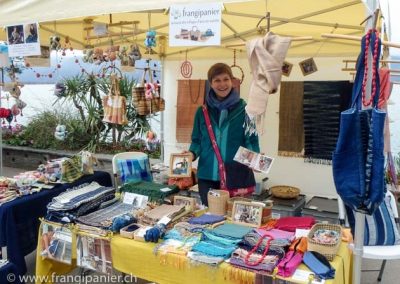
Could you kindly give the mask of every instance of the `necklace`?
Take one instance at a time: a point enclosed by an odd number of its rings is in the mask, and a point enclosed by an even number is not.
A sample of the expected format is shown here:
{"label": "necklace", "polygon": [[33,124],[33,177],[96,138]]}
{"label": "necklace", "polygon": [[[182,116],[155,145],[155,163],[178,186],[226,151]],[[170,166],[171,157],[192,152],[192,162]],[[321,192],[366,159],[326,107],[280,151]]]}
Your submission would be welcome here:
{"label": "necklace", "polygon": [[[365,67],[364,71],[362,87],[362,102],[364,106],[368,106],[372,104],[375,96],[376,94],[376,66],[378,59],[379,37],[379,36],[378,32],[374,29],[370,29],[366,35],[365,44],[364,63]],[[368,101],[366,99],[366,87],[368,75],[368,57],[371,35],[373,33],[375,33],[375,36],[374,49],[372,52],[372,90],[371,95]]]}

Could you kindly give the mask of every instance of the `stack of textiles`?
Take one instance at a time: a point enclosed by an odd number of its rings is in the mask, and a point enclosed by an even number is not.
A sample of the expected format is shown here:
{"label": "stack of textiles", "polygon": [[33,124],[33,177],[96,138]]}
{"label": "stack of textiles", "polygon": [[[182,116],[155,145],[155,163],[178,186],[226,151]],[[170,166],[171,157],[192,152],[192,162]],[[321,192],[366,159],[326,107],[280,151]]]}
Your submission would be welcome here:
{"label": "stack of textiles", "polygon": [[84,216],[79,217],[76,221],[79,223],[90,226],[101,228],[107,230],[118,231],[116,227],[122,227],[134,222],[135,222],[135,218],[133,217],[134,209],[133,204],[126,204],[119,201],[106,207],[96,211]]}
{"label": "stack of textiles", "polygon": [[202,225],[193,225],[189,223],[185,222],[179,222],[170,230],[165,234],[164,239],[165,241],[160,244],[155,250],[156,254],[158,252],[162,254],[171,253],[181,255],[186,255],[191,249],[194,245],[200,241],[201,237],[201,233],[204,228]]}
{"label": "stack of textiles", "polygon": [[239,249],[235,250],[232,254],[230,261],[232,265],[251,270],[261,272],[271,273],[280,261],[285,255],[285,250],[292,242],[294,235],[293,233],[274,229],[271,230],[255,229],[244,236],[242,241],[239,244]]}
{"label": "stack of textiles", "polygon": [[196,244],[192,247],[192,253],[187,256],[193,260],[204,262],[209,264],[213,264],[218,263],[231,256],[232,252],[237,248],[238,243],[242,240],[243,236],[247,234],[251,229],[251,228],[245,226],[234,224],[226,223],[222,225],[210,230],[204,230],[201,241]]}
{"label": "stack of textiles", "polygon": [[96,182],[91,183],[86,183],[68,190],[65,192],[53,198],[52,202],[47,205],[47,210],[48,208],[46,219],[50,221],[67,223],[74,222],[79,217],[94,211],[98,209],[103,204],[115,198],[115,192],[114,188],[101,186]]}
{"label": "stack of textiles", "polygon": [[197,217],[190,218],[188,222],[191,224],[206,225],[210,224],[214,224],[219,223],[225,221],[225,217],[220,215],[216,215],[207,213]]}
{"label": "stack of textiles", "polygon": [[141,221],[145,224],[149,225],[153,225],[157,223],[161,218],[166,217],[167,217],[172,220],[176,217],[183,214],[185,211],[185,205],[171,205],[163,204],[145,213]]}
{"label": "stack of textiles", "polygon": [[164,199],[170,195],[178,192],[179,190],[177,186],[173,185],[169,185],[169,186],[152,182],[146,181],[140,181],[138,182],[130,182],[125,184],[120,188],[121,192],[129,192],[138,194],[148,196],[150,202],[156,202],[163,203]]}

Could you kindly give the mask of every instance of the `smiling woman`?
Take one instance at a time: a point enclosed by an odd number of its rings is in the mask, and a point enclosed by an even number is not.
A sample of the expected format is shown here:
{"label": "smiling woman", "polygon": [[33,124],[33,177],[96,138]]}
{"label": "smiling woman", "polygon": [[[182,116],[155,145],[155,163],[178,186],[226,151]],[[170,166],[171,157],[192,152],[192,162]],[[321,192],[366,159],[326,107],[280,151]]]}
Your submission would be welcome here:
{"label": "smiling woman", "polygon": [[[237,162],[232,161],[239,147],[242,146],[252,151],[259,152],[259,147],[258,136],[251,134],[246,134],[243,126],[245,119],[245,109],[246,103],[240,98],[239,94],[233,87],[232,81],[233,77],[232,71],[230,67],[223,63],[215,63],[208,71],[207,75],[210,85],[210,89],[205,100],[206,102],[203,114],[203,108],[199,107],[195,116],[190,149],[194,160],[199,158],[198,169],[198,180],[200,196],[203,204],[208,205],[207,194],[210,188],[226,188],[228,183],[230,188],[245,188],[255,186],[254,174],[252,173],[245,185],[242,180],[235,180],[235,172],[225,172],[225,168],[232,168],[230,165]],[[206,123],[205,116],[206,112],[210,118],[210,126],[212,126],[212,135],[216,137],[210,136],[208,122]],[[219,153],[215,152],[214,145]],[[244,195],[249,192],[243,192]]]}

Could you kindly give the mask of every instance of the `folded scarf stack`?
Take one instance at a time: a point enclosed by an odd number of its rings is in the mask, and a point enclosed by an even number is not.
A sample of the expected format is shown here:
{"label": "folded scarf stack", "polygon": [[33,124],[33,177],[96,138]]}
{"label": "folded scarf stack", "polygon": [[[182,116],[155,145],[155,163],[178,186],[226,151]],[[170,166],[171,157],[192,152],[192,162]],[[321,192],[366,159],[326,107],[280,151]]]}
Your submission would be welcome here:
{"label": "folded scarf stack", "polygon": [[303,260],[304,264],[321,279],[334,279],[335,275],[335,270],[330,264],[326,257],[319,253],[314,251],[307,251],[304,255]]}
{"label": "folded scarf stack", "polygon": [[60,222],[64,223],[75,222],[78,217],[88,214],[97,210],[107,202],[114,199],[115,195],[115,190],[111,187],[104,187],[95,182],[89,184],[87,183],[70,189],[54,198],[51,203],[49,203],[47,207],[48,209],[46,217],[47,220],[55,222]]}
{"label": "folded scarf stack", "polygon": [[120,188],[121,192],[129,192],[138,194],[148,196],[150,202],[157,202],[162,203],[166,197],[179,191],[178,187],[174,185],[166,186],[168,185],[159,184],[147,181],[141,181],[139,182],[130,182],[125,184]]}

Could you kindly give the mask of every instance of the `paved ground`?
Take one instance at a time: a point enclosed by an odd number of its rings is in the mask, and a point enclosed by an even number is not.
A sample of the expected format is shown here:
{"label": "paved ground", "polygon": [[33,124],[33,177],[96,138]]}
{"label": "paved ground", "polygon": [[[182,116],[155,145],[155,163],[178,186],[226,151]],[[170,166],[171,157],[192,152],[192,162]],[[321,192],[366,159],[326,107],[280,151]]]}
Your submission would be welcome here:
{"label": "paved ground", "polygon": [[[385,271],[381,283],[384,284],[395,284],[399,283],[398,272],[400,265],[400,260],[389,260],[386,265]],[[361,283],[366,284],[378,283],[377,281],[378,271],[363,271],[362,274]],[[27,275],[35,275],[36,251],[35,251],[25,257],[28,269]],[[362,266],[364,270],[372,270],[379,269],[382,261],[372,260],[364,260]],[[3,167],[3,175],[11,177],[25,170],[19,169]],[[71,274],[73,275],[77,275],[81,272],[79,269],[75,269]],[[137,283],[147,283],[149,282],[139,279]],[[120,274],[121,272],[115,271],[116,274]],[[91,272],[92,274],[96,274],[95,272]],[[171,271],[175,268],[171,268]],[[103,283],[99,282],[101,284]]]}

